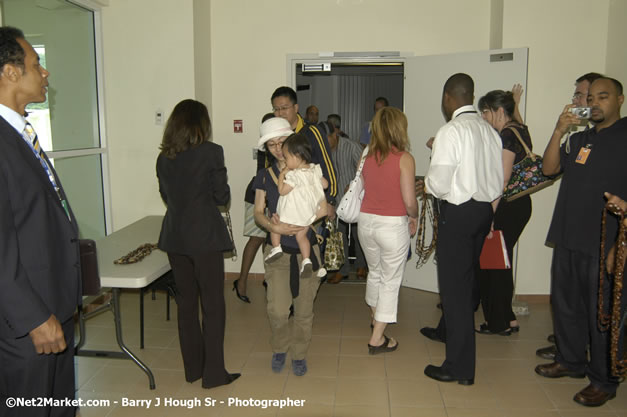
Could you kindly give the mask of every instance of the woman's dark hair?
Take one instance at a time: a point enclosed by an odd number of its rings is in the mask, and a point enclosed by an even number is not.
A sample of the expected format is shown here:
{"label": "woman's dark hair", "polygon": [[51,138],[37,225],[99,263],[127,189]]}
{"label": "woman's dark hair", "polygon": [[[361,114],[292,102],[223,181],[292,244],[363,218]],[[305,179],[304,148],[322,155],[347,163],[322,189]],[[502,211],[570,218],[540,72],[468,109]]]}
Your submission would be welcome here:
{"label": "woman's dark hair", "polygon": [[512,119],[515,109],[515,103],[512,91],[494,90],[489,92],[479,100],[478,105],[480,111],[488,109],[495,111],[503,107],[506,116]]}
{"label": "woman's dark hair", "polygon": [[312,155],[312,149],[307,137],[299,133],[294,133],[287,137],[287,138],[283,143],[282,147],[290,153],[298,157],[307,163],[311,163]]}
{"label": "woman's dark hair", "polygon": [[160,149],[162,154],[169,159],[174,159],[177,154],[209,140],[211,136],[211,123],[206,106],[200,102],[191,99],[187,99],[178,103],[173,110],[166,124]]}

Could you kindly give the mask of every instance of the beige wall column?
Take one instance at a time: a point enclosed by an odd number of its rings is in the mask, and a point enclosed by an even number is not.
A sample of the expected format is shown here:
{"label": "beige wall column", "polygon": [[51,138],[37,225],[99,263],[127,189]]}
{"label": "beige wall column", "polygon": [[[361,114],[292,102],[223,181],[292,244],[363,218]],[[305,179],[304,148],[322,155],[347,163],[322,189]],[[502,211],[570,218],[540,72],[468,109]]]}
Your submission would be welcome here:
{"label": "beige wall column", "polygon": [[195,92],[196,100],[200,101],[205,104],[208,108],[210,116],[213,123],[212,100],[212,62],[211,57],[212,53],[211,42],[212,39],[211,34],[211,0],[193,0],[193,25],[194,51],[194,70]]}
{"label": "beige wall column", "polygon": [[504,4],[504,0],[491,0],[490,7],[490,36],[489,49],[503,49],[503,20]]}
{"label": "beige wall column", "polygon": [[[609,5],[609,15],[607,41],[606,74],[611,77],[615,78],[621,82],[626,89],[627,87],[627,50],[625,47],[625,40],[627,40],[627,26],[624,21],[627,17],[627,1],[623,0],[610,0]],[[621,116],[627,116],[627,108],[624,104]]]}

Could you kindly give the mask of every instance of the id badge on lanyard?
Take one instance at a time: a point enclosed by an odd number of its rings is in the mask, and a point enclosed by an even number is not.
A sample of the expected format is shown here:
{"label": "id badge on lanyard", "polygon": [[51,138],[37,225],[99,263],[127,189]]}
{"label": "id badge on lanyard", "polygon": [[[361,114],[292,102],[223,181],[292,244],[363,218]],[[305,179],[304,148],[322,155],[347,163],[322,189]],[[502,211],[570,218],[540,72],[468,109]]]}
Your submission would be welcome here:
{"label": "id badge on lanyard", "polygon": [[589,156],[590,156],[592,148],[592,144],[586,144],[585,146],[581,147],[579,152],[576,158],[575,163],[585,165]]}

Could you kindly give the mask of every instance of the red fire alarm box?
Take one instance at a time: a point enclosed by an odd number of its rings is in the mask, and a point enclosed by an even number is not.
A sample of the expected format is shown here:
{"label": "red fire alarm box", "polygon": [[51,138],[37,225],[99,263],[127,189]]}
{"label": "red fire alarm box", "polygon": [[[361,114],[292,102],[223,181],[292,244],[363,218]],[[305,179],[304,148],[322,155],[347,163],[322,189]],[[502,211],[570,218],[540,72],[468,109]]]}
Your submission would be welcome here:
{"label": "red fire alarm box", "polygon": [[243,121],[241,120],[234,120],[233,124],[234,132],[235,133],[243,133]]}

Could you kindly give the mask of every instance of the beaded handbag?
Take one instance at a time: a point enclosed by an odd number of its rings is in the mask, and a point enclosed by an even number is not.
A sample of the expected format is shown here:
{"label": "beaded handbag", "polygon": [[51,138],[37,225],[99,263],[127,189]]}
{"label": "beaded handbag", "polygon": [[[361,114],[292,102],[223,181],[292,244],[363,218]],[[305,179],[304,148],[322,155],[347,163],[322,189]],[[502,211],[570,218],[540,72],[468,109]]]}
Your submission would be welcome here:
{"label": "beaded handbag", "polygon": [[338,270],[345,264],[345,257],[343,239],[343,233],[337,229],[337,218],[335,222],[327,218],[326,223],[326,228],[328,231],[328,236],[325,241],[323,252],[324,252],[324,266],[327,270],[332,271]]}

